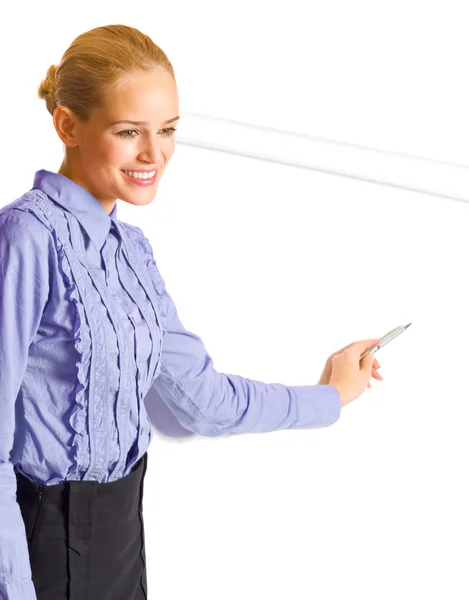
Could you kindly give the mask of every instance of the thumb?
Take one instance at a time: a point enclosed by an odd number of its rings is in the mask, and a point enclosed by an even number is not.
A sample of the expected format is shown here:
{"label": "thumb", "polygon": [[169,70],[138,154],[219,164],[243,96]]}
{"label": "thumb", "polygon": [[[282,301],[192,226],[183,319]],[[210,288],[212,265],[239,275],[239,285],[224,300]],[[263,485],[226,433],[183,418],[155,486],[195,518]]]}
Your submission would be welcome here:
{"label": "thumb", "polygon": [[352,344],[350,348],[350,352],[355,356],[361,356],[362,353],[370,349],[374,346],[379,343],[380,340],[378,339],[371,339],[359,341]]}

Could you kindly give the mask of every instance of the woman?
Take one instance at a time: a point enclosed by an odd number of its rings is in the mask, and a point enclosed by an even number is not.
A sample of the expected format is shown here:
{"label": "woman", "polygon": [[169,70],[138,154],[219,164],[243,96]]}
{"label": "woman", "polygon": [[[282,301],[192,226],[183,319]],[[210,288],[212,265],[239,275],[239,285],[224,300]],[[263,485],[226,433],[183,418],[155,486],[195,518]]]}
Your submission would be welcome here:
{"label": "woman", "polygon": [[58,67],[52,66],[38,92],[53,117],[54,128],[65,146],[65,157],[58,173],[38,171],[31,190],[0,212],[0,597],[9,600],[79,600],[139,600],[147,597],[142,509],[142,493],[151,429],[142,401],[152,384],[185,427],[204,435],[329,426],[338,419],[341,407],[360,396],[380,367],[371,353],[360,362],[360,354],[378,341],[373,339],[354,343],[329,357],[318,385],[294,386],[267,384],[216,372],[200,338],[184,329],[154,261],[151,246],[140,229],[117,220],[116,199],[135,205],[150,204],[175,146],[174,132],[178,116],[178,93],[172,66],[164,53],[145,34],[125,26],[100,27],[80,35],[66,51]]}

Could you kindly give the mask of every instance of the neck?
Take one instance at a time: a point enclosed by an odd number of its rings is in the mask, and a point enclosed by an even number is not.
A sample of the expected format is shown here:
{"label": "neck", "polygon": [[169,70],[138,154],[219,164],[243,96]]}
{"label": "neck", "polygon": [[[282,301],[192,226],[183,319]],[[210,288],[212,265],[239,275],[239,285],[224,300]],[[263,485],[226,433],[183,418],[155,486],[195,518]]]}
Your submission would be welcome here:
{"label": "neck", "polygon": [[82,169],[78,169],[66,156],[63,161],[58,171],[58,173],[73,181],[85,189],[95,197],[100,203],[108,215],[112,212],[116,202],[116,200],[109,200],[100,198],[98,194],[87,184]]}

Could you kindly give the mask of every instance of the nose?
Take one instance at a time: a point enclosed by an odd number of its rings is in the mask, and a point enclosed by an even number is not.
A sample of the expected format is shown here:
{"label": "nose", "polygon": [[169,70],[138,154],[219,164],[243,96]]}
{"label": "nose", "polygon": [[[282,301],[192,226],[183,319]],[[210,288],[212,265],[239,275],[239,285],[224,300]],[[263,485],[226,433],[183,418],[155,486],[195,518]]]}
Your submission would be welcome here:
{"label": "nose", "polygon": [[145,136],[145,139],[142,140],[142,145],[139,151],[138,159],[151,165],[160,166],[163,161],[163,155],[156,136],[155,137]]}

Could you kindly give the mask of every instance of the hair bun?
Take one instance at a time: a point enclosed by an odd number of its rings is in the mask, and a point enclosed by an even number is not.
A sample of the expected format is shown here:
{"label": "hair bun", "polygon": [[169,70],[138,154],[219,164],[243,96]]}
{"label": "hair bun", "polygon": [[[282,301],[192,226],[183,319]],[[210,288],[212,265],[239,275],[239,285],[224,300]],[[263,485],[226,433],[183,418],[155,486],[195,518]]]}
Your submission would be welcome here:
{"label": "hair bun", "polygon": [[51,114],[53,113],[57,103],[55,97],[56,77],[57,65],[51,65],[47,72],[46,78],[43,80],[38,89],[38,96],[46,101],[46,105],[48,110]]}

